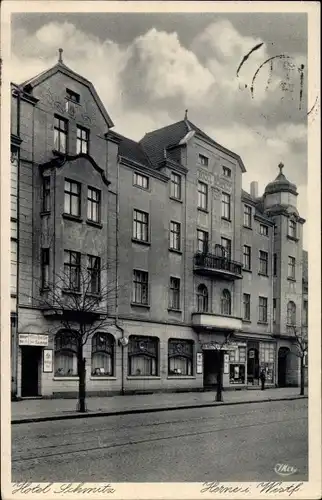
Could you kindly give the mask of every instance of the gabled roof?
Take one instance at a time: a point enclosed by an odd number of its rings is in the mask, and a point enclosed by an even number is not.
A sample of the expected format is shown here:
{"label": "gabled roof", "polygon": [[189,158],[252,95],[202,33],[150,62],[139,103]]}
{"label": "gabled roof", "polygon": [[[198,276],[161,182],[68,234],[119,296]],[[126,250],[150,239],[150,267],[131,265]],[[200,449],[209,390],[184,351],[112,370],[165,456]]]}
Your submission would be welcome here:
{"label": "gabled roof", "polygon": [[227,154],[237,160],[243,172],[247,171],[240,156],[224,147],[215,141],[189,120],[185,119],[157,130],[148,133],[142,138],[140,142],[153,162],[159,163],[164,157],[164,150],[170,147],[180,146],[180,142],[189,132],[193,131],[206,141],[211,143],[219,150]]}
{"label": "gabled roof", "polygon": [[119,150],[118,148],[119,155],[128,159],[132,160],[145,166],[152,167],[152,164],[142,146],[138,143],[134,141],[119,134],[117,134],[121,141],[119,144]]}
{"label": "gabled roof", "polygon": [[87,87],[90,91],[107,124],[109,128],[113,127],[114,125],[104,106],[93,85],[90,81],[85,78],[72,70],[63,63],[59,62],[49,69],[42,72],[36,76],[29,79],[24,82],[20,85],[25,91],[32,92],[33,89],[40,84],[57,73],[60,72],[69,77],[79,82]]}

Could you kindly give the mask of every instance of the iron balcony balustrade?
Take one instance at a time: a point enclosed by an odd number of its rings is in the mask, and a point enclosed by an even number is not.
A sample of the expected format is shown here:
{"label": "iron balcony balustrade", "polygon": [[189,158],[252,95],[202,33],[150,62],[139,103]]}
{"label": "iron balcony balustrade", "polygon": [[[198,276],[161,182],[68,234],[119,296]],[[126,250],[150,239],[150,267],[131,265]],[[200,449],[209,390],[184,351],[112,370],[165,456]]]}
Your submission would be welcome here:
{"label": "iron balcony balustrade", "polygon": [[242,279],[242,264],[238,262],[231,260],[228,258],[208,253],[203,253],[199,252],[194,255],[194,271],[199,274],[211,276],[211,275],[221,277],[229,280]]}

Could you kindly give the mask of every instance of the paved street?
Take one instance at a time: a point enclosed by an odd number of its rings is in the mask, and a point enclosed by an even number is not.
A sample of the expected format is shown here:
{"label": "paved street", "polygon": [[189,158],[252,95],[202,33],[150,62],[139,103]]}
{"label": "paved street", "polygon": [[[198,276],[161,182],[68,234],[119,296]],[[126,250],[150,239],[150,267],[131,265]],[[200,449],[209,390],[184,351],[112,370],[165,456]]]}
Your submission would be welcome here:
{"label": "paved street", "polygon": [[46,481],[120,482],[187,481],[200,482],[217,480],[228,481],[284,480],[273,471],[276,463],[284,463],[297,468],[298,472],[291,477],[293,481],[307,480],[308,429],[307,400],[300,400],[179,410],[156,413],[102,417],[12,425],[12,481]]}

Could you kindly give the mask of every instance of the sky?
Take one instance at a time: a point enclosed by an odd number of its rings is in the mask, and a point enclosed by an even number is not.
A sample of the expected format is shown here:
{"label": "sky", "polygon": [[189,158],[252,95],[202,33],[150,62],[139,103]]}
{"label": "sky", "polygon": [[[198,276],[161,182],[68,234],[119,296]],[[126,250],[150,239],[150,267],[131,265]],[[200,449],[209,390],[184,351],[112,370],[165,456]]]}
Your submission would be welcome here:
{"label": "sky", "polygon": [[[62,46],[64,63],[93,83],[115,125],[116,131],[137,141],[149,131],[183,119],[186,108],[190,120],[221,144],[240,155],[247,169],[243,176],[243,188],[249,192],[250,181],[258,180],[260,195],[267,184],[278,175],[278,163],[283,162],[285,176],[298,187],[298,210],[305,219],[307,212],[307,110],[312,104],[307,102],[307,14],[269,13],[179,13],[175,14],[95,13],[78,14],[56,13],[12,15],[12,55],[11,80],[17,84],[57,63],[58,48]],[[243,59],[255,47],[257,47],[248,58],[237,71]],[[273,57],[272,63],[264,62]]]}

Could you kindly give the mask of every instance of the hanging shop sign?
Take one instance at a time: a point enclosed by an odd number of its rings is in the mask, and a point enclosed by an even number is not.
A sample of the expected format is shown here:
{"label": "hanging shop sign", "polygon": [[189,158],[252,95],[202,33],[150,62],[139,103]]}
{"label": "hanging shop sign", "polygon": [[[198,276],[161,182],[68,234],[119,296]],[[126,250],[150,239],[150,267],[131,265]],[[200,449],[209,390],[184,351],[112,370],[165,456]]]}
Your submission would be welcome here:
{"label": "hanging shop sign", "polygon": [[197,353],[196,356],[196,373],[198,374],[202,374],[203,372],[203,354],[201,353]]}
{"label": "hanging shop sign", "polygon": [[53,370],[53,350],[51,349],[44,349],[43,352],[43,372],[46,373],[51,373]]}
{"label": "hanging shop sign", "polygon": [[41,346],[45,347],[48,346],[48,335],[36,334],[19,334],[19,338],[18,341],[20,346]]}

